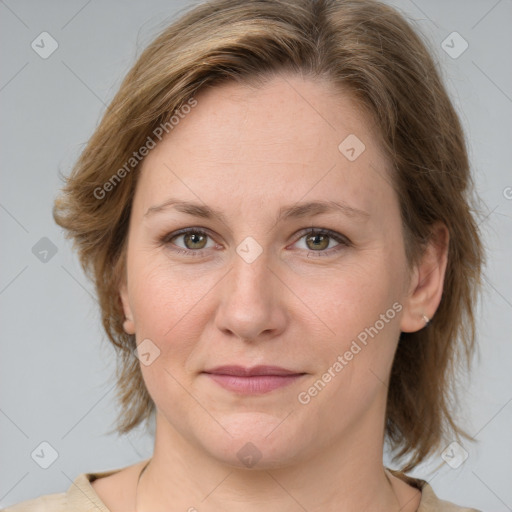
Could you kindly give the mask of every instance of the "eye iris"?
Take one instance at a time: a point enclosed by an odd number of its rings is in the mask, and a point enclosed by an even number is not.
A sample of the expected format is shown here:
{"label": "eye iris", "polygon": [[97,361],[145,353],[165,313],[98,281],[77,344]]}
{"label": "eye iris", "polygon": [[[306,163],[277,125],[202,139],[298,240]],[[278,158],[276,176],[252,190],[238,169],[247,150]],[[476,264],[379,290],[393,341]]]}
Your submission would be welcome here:
{"label": "eye iris", "polygon": [[[329,236],[320,234],[312,234],[306,237],[306,243],[310,248],[317,249],[324,249],[328,247],[329,243]],[[314,243],[313,247],[310,247],[309,242],[314,240],[313,244]]]}
{"label": "eye iris", "polygon": [[205,247],[206,241],[206,236],[202,234],[196,233],[188,233],[184,235],[184,242],[188,249],[201,249]]}

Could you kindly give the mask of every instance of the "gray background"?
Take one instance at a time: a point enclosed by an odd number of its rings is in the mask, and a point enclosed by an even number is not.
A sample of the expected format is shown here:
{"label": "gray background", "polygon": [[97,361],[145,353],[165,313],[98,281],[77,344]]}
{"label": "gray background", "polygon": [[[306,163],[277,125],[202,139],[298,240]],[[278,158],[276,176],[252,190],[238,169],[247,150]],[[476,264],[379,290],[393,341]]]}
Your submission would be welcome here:
{"label": "gray background", "polygon": [[[60,185],[59,171],[67,174],[137,55],[187,2],[156,0],[141,2],[116,0],[30,1],[0,0],[0,44],[3,51],[0,78],[1,144],[2,156],[0,204],[2,239],[0,276],[1,340],[0,462],[0,507],[48,493],[65,491],[79,473],[119,468],[152,455],[152,436],[139,430],[127,436],[106,435],[115,416],[113,350],[106,344],[90,283],[86,280],[71,249],[51,217],[52,202]],[[465,427],[479,442],[463,446],[470,455],[459,468],[453,469],[438,455],[411,474],[429,480],[438,496],[490,512],[512,510],[512,421],[511,332],[512,188],[511,160],[512,82],[510,62],[512,7],[511,0],[449,1],[403,0],[392,2],[411,18],[428,39],[440,63],[448,87],[465,127],[479,195],[483,198],[481,224],[489,254],[483,294],[478,313],[479,350],[471,376],[461,383],[460,419]],[[30,46],[43,30],[49,32],[60,46],[48,59],[42,59]],[[442,49],[442,41],[455,30],[470,44],[467,50],[455,59]],[[47,448],[43,457],[30,456],[46,440],[59,454],[48,470],[40,467],[50,452]],[[44,236],[51,240],[58,252],[46,254],[31,250]]]}

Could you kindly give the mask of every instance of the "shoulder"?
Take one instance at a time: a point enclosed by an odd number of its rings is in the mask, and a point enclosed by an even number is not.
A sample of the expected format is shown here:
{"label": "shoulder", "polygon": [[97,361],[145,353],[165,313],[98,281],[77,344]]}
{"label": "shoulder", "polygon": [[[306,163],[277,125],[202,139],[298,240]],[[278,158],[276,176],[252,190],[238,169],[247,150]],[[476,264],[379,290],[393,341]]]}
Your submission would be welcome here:
{"label": "shoulder", "polygon": [[110,512],[91,486],[91,480],[103,473],[82,473],[75,479],[66,492],[43,495],[36,498],[27,500],[8,507],[0,511],[1,512],[89,512],[93,510],[96,512]]}
{"label": "shoulder", "polygon": [[118,510],[123,509],[124,500],[127,494],[126,489],[131,489],[141,469],[149,460],[149,458],[131,466],[103,471],[97,471],[90,473],[82,473],[76,477],[66,492],[47,494],[0,509],[1,512],[111,512],[111,508]]}
{"label": "shoulder", "polygon": [[431,486],[426,481],[422,491],[422,498],[418,512],[456,512],[480,512],[479,510],[457,505],[451,502],[439,499],[435,494]]}
{"label": "shoulder", "polygon": [[37,498],[24,501],[1,510],[0,512],[62,512],[66,511],[66,497],[65,493],[56,493],[41,496]]}
{"label": "shoulder", "polygon": [[[117,490],[120,486],[119,482],[125,483],[127,477],[136,473],[146,461],[143,461],[137,464],[123,468],[99,472],[85,473],[79,474],[65,492],[44,495],[31,499],[0,509],[0,512],[91,512],[110,512],[108,505],[112,503],[119,503],[119,496],[123,495]],[[121,486],[124,491],[127,486]]]}
{"label": "shoulder", "polygon": [[443,500],[437,497],[432,487],[425,480],[409,476],[402,472],[386,468],[392,475],[402,480],[411,486],[421,490],[421,498],[417,512],[480,512],[479,510],[457,505],[451,502]]}

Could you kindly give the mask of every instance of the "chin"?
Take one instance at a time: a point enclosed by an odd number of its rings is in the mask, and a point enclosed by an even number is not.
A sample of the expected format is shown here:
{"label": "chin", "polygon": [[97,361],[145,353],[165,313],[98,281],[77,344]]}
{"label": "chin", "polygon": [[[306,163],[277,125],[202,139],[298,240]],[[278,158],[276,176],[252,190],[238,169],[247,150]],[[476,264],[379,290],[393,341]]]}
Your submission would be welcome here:
{"label": "chin", "polygon": [[229,434],[222,430],[223,433],[200,440],[203,448],[219,461],[231,466],[254,470],[273,469],[287,466],[295,462],[304,455],[302,448],[310,437],[303,432],[299,432],[291,417],[284,420],[275,416],[264,413],[249,412],[247,413],[238,413],[220,421]]}

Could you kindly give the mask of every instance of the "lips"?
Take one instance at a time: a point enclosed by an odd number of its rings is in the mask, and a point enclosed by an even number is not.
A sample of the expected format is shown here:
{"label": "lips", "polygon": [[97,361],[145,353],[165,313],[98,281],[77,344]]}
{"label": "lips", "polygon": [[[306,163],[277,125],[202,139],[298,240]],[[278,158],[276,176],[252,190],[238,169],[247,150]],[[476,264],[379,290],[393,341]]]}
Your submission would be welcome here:
{"label": "lips", "polygon": [[220,366],[209,370],[205,370],[204,373],[220,375],[229,375],[242,377],[261,376],[276,376],[297,375],[302,373],[275,366],[256,366],[251,368],[247,368],[240,366]]}
{"label": "lips", "polygon": [[221,366],[206,370],[203,373],[209,378],[222,387],[233,392],[240,394],[264,394],[291,384],[306,374],[304,373],[291,370],[275,366],[257,366],[250,368],[239,366],[230,365],[228,366]]}

